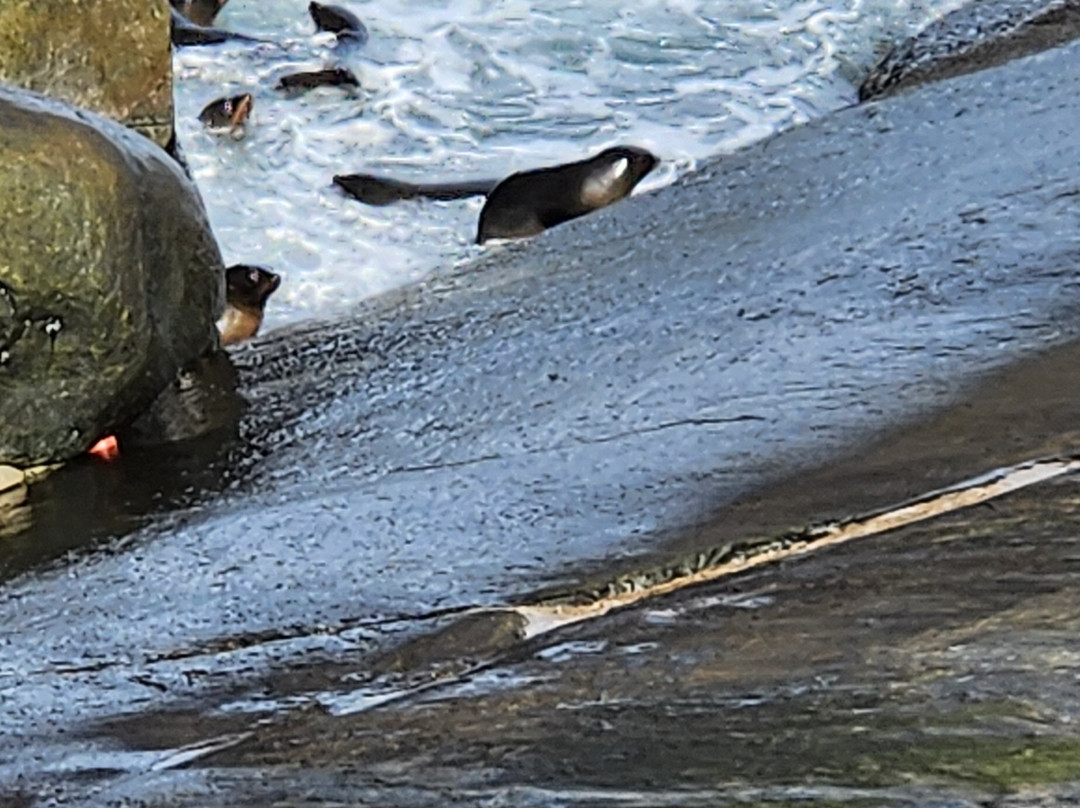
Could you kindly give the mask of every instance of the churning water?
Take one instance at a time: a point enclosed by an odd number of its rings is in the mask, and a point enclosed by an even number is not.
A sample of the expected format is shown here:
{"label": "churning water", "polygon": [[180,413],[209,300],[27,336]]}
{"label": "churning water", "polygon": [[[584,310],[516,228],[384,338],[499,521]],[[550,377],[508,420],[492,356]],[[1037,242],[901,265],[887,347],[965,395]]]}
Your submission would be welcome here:
{"label": "churning water", "polygon": [[[216,24],[267,41],[180,49],[175,55],[177,128],[227,262],[258,263],[283,273],[283,286],[272,300],[267,326],[342,312],[358,300],[447,269],[487,249],[472,245],[481,200],[454,202],[409,201],[381,209],[362,205],[330,185],[334,173],[370,172],[413,181],[501,177],[518,170],[577,160],[617,143],[648,147],[665,161],[637,192],[669,183],[703,157],[725,153],[855,100],[854,78],[873,61],[876,51],[959,4],[958,0],[637,0],[632,4],[600,0],[341,0],[369,26],[371,40],[362,47],[340,45],[332,34],[315,34],[305,0],[231,0]],[[241,139],[205,132],[196,117],[209,100],[243,91],[255,94],[254,115]],[[295,98],[273,89],[284,72],[345,65],[359,77],[361,89],[321,88]]]}

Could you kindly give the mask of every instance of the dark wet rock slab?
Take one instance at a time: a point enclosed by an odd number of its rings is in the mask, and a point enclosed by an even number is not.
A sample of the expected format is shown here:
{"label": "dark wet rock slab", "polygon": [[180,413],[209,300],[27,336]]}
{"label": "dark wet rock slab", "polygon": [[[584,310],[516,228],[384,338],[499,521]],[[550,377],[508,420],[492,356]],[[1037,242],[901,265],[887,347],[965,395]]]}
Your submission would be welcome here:
{"label": "dark wet rock slab", "polygon": [[890,49],[872,69],[859,88],[860,102],[889,96],[922,84],[982,70],[1071,41],[1080,35],[1080,4],[1072,0],[974,0],[929,25],[922,31]]}
{"label": "dark wet rock slab", "polygon": [[[1033,654],[1040,636],[1022,616],[1043,603],[1049,646],[1071,643],[1075,493],[1071,478],[940,520],[715,584],[523,644],[505,622],[486,635],[453,634],[454,608],[503,603],[552,583],[571,590],[603,568],[627,570],[722,540],[888,504],[1033,453],[1073,451],[1074,349],[1077,322],[1077,132],[1080,48],[1073,46],[827,118],[710,165],[671,189],[634,199],[505,250],[462,272],[371,304],[349,321],[275,334],[233,355],[250,404],[223,481],[104,551],[10,581],[0,595],[0,686],[12,713],[0,777],[78,798],[158,800],[162,804],[310,804],[319,799],[426,805],[438,795],[466,804],[709,804],[738,792],[764,803],[794,801],[809,782],[822,802],[969,805],[1008,784],[1018,805],[1068,791],[1071,764],[1018,770],[1027,743],[1038,761],[1069,758],[1070,657],[1030,670],[986,651]],[[314,692],[366,687],[380,664],[416,687],[448,656],[495,653],[485,670],[366,712],[332,717]],[[163,769],[179,746],[224,735],[236,744],[183,770]],[[1009,365],[1020,368],[1000,400],[978,380]],[[446,627],[442,661],[424,657],[420,635]],[[958,716],[969,700],[1005,711],[1003,719]],[[955,404],[927,432],[895,431]],[[74,474],[53,479],[54,497],[84,478]],[[972,645],[972,656],[947,656],[956,643]],[[750,517],[726,522],[731,506]]]}
{"label": "dark wet rock slab", "polygon": [[[699,805],[701,800],[759,799],[762,804],[977,805],[995,797],[1031,805],[1039,794],[1073,795],[1080,776],[1080,740],[1075,731],[1080,650],[1078,487],[1074,478],[928,523],[683,592],[524,644],[483,671],[391,706],[338,717],[316,709],[299,710],[261,727],[251,723],[253,737],[198,764],[196,787],[185,773],[161,778],[172,804],[210,804],[218,790],[254,801],[274,797],[286,805],[312,805],[319,799],[363,799],[382,804],[424,805],[434,790],[471,805],[514,794],[526,804],[543,804],[543,797],[569,805]],[[165,716],[150,723],[144,718],[111,728],[127,744],[142,749],[192,740]],[[205,737],[222,725],[179,722]]]}

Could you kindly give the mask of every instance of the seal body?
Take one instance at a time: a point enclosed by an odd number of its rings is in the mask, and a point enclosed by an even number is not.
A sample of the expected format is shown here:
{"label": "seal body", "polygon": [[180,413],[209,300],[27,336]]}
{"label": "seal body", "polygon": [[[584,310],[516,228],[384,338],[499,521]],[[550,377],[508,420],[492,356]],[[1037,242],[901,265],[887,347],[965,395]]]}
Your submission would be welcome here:
{"label": "seal body", "polygon": [[172,44],[177,47],[220,44],[229,41],[245,41],[254,42],[261,41],[254,38],[216,28],[199,25],[192,22],[172,7],[170,35]]}
{"label": "seal body", "polygon": [[233,97],[216,99],[208,104],[199,114],[199,120],[210,129],[233,131],[243,126],[247,120],[253,106],[253,97],[249,92]]}
{"label": "seal body", "polygon": [[210,26],[219,11],[226,4],[227,0],[170,0],[171,6],[192,22],[200,26]]}
{"label": "seal body", "polygon": [[372,206],[383,206],[402,200],[421,198],[448,201],[487,195],[499,184],[498,180],[477,180],[452,183],[414,184],[368,174],[334,175],[333,183],[358,200]]}
{"label": "seal body", "polygon": [[660,161],[647,150],[636,147],[613,147],[583,161],[513,174],[498,184],[490,193],[480,215],[476,242],[481,244],[492,238],[516,238],[530,236],[608,205],[625,197]]}
{"label": "seal body", "polygon": [[309,12],[318,30],[333,32],[337,34],[339,38],[348,38],[362,43],[367,41],[369,32],[357,16],[350,11],[340,6],[334,5],[324,5],[314,1],[309,4]]}
{"label": "seal body", "polygon": [[233,265],[226,269],[226,308],[217,324],[221,345],[230,345],[249,339],[256,335],[262,323],[266,301],[280,285],[281,278],[278,274],[261,267],[246,265]]}
{"label": "seal body", "polygon": [[359,81],[352,72],[344,68],[330,68],[322,70],[291,73],[281,77],[277,85],[277,89],[294,92],[300,92],[322,86],[333,86],[360,87]]}

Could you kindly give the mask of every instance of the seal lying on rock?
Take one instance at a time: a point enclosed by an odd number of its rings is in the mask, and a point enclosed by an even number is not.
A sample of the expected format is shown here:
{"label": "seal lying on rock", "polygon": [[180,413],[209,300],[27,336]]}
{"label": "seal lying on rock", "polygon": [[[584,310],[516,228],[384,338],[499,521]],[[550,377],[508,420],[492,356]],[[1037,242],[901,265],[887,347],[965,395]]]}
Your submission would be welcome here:
{"label": "seal lying on rock", "polygon": [[337,34],[339,38],[346,38],[358,41],[361,45],[368,40],[368,32],[366,28],[356,15],[341,6],[331,5],[325,5],[312,1],[309,6],[309,12],[318,30],[333,32]]}
{"label": "seal lying on rock", "polygon": [[426,198],[445,201],[462,199],[474,196],[486,196],[499,184],[499,180],[491,179],[437,184],[414,184],[368,174],[334,175],[333,183],[358,200],[370,205],[383,206],[402,200],[418,198]]}
{"label": "seal lying on rock", "polygon": [[253,97],[249,92],[233,97],[216,99],[208,104],[199,114],[199,120],[211,130],[226,130],[233,131],[244,125],[253,107]]}
{"label": "seal lying on rock", "polygon": [[613,147],[589,159],[569,164],[516,173],[499,183],[490,193],[480,215],[476,242],[480,244],[492,238],[515,238],[533,235],[546,229],[606,206],[625,197],[660,161],[647,150],[636,147]]}
{"label": "seal lying on rock", "polygon": [[298,72],[285,75],[280,78],[277,85],[277,89],[293,92],[300,92],[322,86],[345,86],[360,87],[359,81],[352,72],[344,68],[331,68],[323,70]]}
{"label": "seal lying on rock", "polygon": [[257,333],[261,325],[267,299],[279,287],[281,279],[279,275],[260,267],[245,265],[232,265],[226,271],[226,308],[217,325],[222,345],[234,344],[251,338]]}
{"label": "seal lying on rock", "polygon": [[170,0],[171,6],[188,19],[200,26],[210,26],[218,13],[228,0]]}

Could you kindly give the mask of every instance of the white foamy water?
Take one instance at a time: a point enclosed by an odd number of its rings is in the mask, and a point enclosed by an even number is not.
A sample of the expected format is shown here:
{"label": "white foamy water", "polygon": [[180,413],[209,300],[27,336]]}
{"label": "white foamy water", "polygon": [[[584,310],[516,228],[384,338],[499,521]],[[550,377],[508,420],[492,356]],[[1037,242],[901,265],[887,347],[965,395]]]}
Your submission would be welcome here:
{"label": "white foamy water", "polygon": [[[472,245],[481,200],[453,202],[409,201],[382,208],[366,207],[330,184],[333,174],[365,172],[427,182],[504,176],[518,170],[577,160],[617,143],[645,146],[664,160],[637,192],[669,183],[708,155],[723,154],[855,100],[854,69],[868,67],[877,49],[922,27],[931,18],[958,5],[958,0],[794,0],[790,2],[669,0],[640,0],[632,5],[607,0],[409,0],[343,0],[367,25],[372,36],[364,47],[340,47],[332,34],[315,34],[305,0],[231,0],[217,20],[218,26],[273,41],[178,49],[175,58],[177,131],[209,210],[226,262],[260,263],[283,273],[284,281],[268,310],[267,327],[341,312],[363,298],[441,272],[486,249]],[[255,95],[254,115],[242,139],[207,133],[196,118],[206,102],[245,90]],[[354,71],[362,89],[322,88],[292,99],[273,88],[285,72],[341,65]]]}

